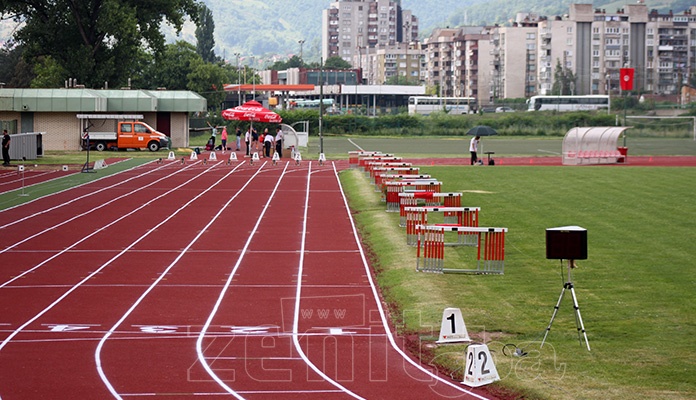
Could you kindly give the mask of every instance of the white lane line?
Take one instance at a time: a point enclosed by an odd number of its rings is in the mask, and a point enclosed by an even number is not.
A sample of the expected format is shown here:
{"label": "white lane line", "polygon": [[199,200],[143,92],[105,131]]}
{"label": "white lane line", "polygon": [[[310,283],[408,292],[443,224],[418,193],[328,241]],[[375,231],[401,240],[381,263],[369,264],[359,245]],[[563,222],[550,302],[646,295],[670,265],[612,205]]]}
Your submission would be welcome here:
{"label": "white lane line", "polygon": [[[116,187],[130,181],[157,171],[158,171],[172,164],[168,164],[156,168],[146,172],[118,182],[118,183],[96,190],[84,195],[75,198],[68,201],[33,214],[29,216],[22,218],[0,226],[0,229],[4,229],[8,227],[57,209],[67,206],[77,201]],[[33,200],[28,202],[1,210],[0,213],[32,203],[36,201],[60,194],[64,192],[95,183],[105,179],[107,179],[126,172],[135,170],[143,167],[142,164],[141,166],[137,166],[112,175],[106,176],[93,181],[87,182],[83,184],[65,189]]]}
{"label": "white lane line", "polygon": [[487,398],[465,389],[431,372],[423,367],[406,354],[403,351],[396,343],[389,325],[388,320],[381,303],[379,294],[371,273],[369,265],[359,238],[359,236],[342,186],[334,162],[333,164],[335,177],[341,192],[346,212],[351,224],[353,232],[353,236],[356,244],[359,249],[367,278],[372,288],[373,296],[381,318],[384,330],[387,334],[388,339],[393,349],[402,356],[404,360],[423,372],[435,379],[457,390],[482,400],[487,400]]}
{"label": "white lane line", "polygon": [[365,150],[358,145],[351,139],[348,139],[349,142],[355,146],[358,150],[363,151]]}
{"label": "white lane line", "polygon": [[[101,361],[101,352],[104,345],[107,340],[155,287],[163,280],[166,275],[198,240],[217,219],[221,214],[229,205],[251,182],[259,173],[259,172],[267,163],[263,163],[260,167],[249,179],[227,202],[209,222],[192,240],[180,253],[177,257],[143,293],[126,312],[114,325],[100,341],[95,351],[95,360],[98,373],[106,387],[115,398],[120,399],[122,398],[108,379],[103,369]],[[244,164],[239,163],[236,167],[226,174],[215,183],[201,192],[184,205],[146,233],[129,247],[133,246],[155,231],[161,226],[173,218],[183,210],[221,183]],[[106,263],[108,264],[121,255],[127,253],[128,247],[123,252]],[[209,171],[212,167],[205,171]]]}
{"label": "white lane line", "polygon": [[[302,291],[302,280],[298,278],[296,290],[293,319],[293,343],[300,356],[305,360],[306,364],[320,376],[328,382],[345,393],[356,399],[363,399],[362,397],[351,391],[339,383],[328,376],[313,363],[306,355],[299,342],[299,330],[300,306]],[[312,171],[312,161],[309,164],[309,171],[307,178],[303,216],[303,224],[301,236],[301,249],[297,275],[302,277],[304,266],[304,258],[306,246],[307,226],[311,181]]]}
{"label": "white lane line", "polygon": [[196,342],[196,350],[198,355],[198,359],[210,377],[216,381],[220,386],[237,399],[245,399],[224,382],[215,372],[208,363],[203,351],[203,341],[214,317],[217,313],[237,271],[258,228],[269,206],[277,191],[279,186],[287,172],[289,162],[286,162],[285,166],[275,186],[261,212],[242,250],[242,253],[236,262],[229,276],[214,305],[208,318],[203,326]]}
{"label": "white lane line", "polygon": [[[65,253],[68,252],[81,243],[100,232],[142,209],[157,200],[174,191],[175,189],[186,186],[190,180],[183,183],[176,188],[169,191],[154,198],[115,220],[104,226],[85,236],[76,242],[54,254],[40,263],[9,280],[0,284],[0,288],[3,288],[15,281],[40,268],[47,263]],[[89,212],[75,216],[24,239],[9,246],[4,249],[0,250],[0,255],[13,248],[34,238],[39,236],[44,233],[55,229],[67,223],[90,213]],[[187,167],[165,177],[163,177],[147,185],[113,199],[92,210],[96,210],[113,202],[126,197],[138,191],[146,188],[179,173],[189,167]],[[194,179],[196,179],[209,171],[214,167],[210,167]]]}
{"label": "white lane line", "polygon": [[[126,248],[122,252],[115,256],[68,290],[49,305],[14,331],[0,343],[0,351],[16,336],[28,326],[61,302],[68,296],[103,270],[114,261],[128,251],[132,247],[141,241],[160,226],[176,215],[180,210],[184,208],[194,200],[191,201],[175,212],[173,213]],[[152,202],[161,197],[163,197],[177,189],[177,187],[159,196],[151,201]],[[212,167],[199,174],[199,176],[209,171]],[[114,221],[103,228],[104,229],[118,221]],[[88,238],[84,238],[74,244],[76,245]],[[144,203],[140,208],[148,206],[148,203]],[[189,180],[181,185],[189,184]],[[121,217],[124,218],[128,216],[128,214]],[[136,212],[136,209],[131,212]],[[42,266],[45,262],[40,264]]]}

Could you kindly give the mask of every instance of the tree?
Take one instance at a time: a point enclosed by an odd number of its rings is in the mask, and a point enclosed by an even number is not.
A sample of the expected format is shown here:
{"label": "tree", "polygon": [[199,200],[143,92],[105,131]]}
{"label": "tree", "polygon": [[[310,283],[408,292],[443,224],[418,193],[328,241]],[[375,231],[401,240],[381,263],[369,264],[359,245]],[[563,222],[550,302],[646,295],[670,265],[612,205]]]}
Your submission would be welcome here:
{"label": "tree", "polygon": [[216,62],[216,57],[213,49],[215,45],[214,35],[215,25],[212,13],[210,9],[206,5],[202,4],[200,7],[199,19],[195,33],[197,41],[197,52],[205,62]]}
{"label": "tree", "polygon": [[124,86],[130,78],[136,78],[147,63],[146,52],[158,54],[164,50],[164,37],[160,29],[161,22],[166,21],[180,31],[187,14],[196,22],[198,18],[198,4],[196,0],[166,0],[137,2],[126,0],[54,0],[50,1],[0,0],[0,9],[7,14],[13,14],[16,20],[25,22],[15,35],[17,42],[25,46],[25,57],[31,65],[40,58],[49,56],[68,74],[65,79],[74,78],[89,87],[102,87],[106,82],[112,87]]}
{"label": "tree", "polygon": [[198,93],[207,99],[208,108],[217,109],[224,100],[226,96],[224,89],[224,84],[229,83],[231,78],[225,68],[220,65],[212,63],[206,63],[201,60],[193,62],[192,71],[187,75],[188,81],[187,89]]}
{"label": "tree", "polygon": [[570,95],[575,94],[576,77],[574,73],[569,69],[561,65],[560,59],[557,59],[557,63],[554,72],[554,82],[552,88],[552,94],[557,95]]}
{"label": "tree", "polygon": [[334,56],[325,60],[324,67],[324,68],[329,69],[351,69],[352,65],[340,57],[336,56]]}
{"label": "tree", "polygon": [[201,57],[196,51],[196,47],[189,43],[184,41],[178,41],[175,43],[166,45],[163,53],[154,60],[146,70],[145,81],[149,83],[149,88],[164,87],[170,90],[187,90],[189,82],[188,76],[198,64],[203,62]]}

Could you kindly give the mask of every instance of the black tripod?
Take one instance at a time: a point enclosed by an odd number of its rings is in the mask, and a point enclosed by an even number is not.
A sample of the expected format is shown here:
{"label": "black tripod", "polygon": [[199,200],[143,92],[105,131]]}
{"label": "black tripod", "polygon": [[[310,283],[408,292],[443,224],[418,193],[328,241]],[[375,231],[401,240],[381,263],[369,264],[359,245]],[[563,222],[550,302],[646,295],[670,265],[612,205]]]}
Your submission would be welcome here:
{"label": "black tripod", "polygon": [[571,276],[571,269],[575,267],[574,260],[568,260],[568,277],[567,282],[565,282],[557,303],[555,307],[550,321],[547,328],[543,339],[540,348],[543,347],[545,341],[550,330],[564,296],[566,289],[570,290],[572,296],[574,311],[575,311],[576,325],[578,332],[578,338],[581,344],[583,336],[588,350],[589,351],[591,350],[580,312]]}

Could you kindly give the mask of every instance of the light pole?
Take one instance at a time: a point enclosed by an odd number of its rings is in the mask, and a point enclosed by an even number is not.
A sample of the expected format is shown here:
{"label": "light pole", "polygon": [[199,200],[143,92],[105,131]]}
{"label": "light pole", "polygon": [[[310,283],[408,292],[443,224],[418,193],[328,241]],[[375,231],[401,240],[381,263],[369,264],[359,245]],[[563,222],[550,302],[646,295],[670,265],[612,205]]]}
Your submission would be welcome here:
{"label": "light pole", "polygon": [[242,55],[238,52],[233,54],[236,56],[237,65],[236,63],[237,70],[238,80],[237,78],[238,88],[238,106],[241,105],[241,83],[240,62],[240,55]]}
{"label": "light pole", "polygon": [[298,41],[298,42],[300,46],[300,60],[302,63],[303,59],[303,45],[305,42],[304,38]]}

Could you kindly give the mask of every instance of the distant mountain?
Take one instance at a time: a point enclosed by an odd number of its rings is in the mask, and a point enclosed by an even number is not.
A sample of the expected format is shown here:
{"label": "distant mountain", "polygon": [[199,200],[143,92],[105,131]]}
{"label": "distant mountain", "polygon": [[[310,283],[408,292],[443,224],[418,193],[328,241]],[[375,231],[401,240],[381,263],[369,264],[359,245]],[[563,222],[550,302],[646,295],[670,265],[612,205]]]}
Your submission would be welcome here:
{"label": "distant mountain", "polygon": [[[302,48],[303,58],[308,61],[318,61],[320,55],[322,11],[330,6],[332,0],[204,0],[205,4],[212,10],[215,23],[216,54],[234,63],[236,59],[235,53],[240,53],[240,63],[249,63],[253,57],[258,66],[272,63],[277,58],[287,58],[300,52],[299,40],[305,40]],[[513,19],[518,12],[531,12],[550,17],[568,13],[568,5],[576,0],[402,0],[402,8],[411,10],[419,19],[421,37],[427,37],[434,28],[450,26],[503,24]],[[647,0],[648,8],[666,12],[670,10],[681,12],[693,4],[693,0]],[[189,23],[178,37],[169,28],[164,27],[170,41],[182,39],[195,44],[194,25]],[[16,27],[16,23],[6,20],[0,23],[0,44],[7,40]],[[614,10],[625,5],[625,1],[594,0],[594,7]]]}

